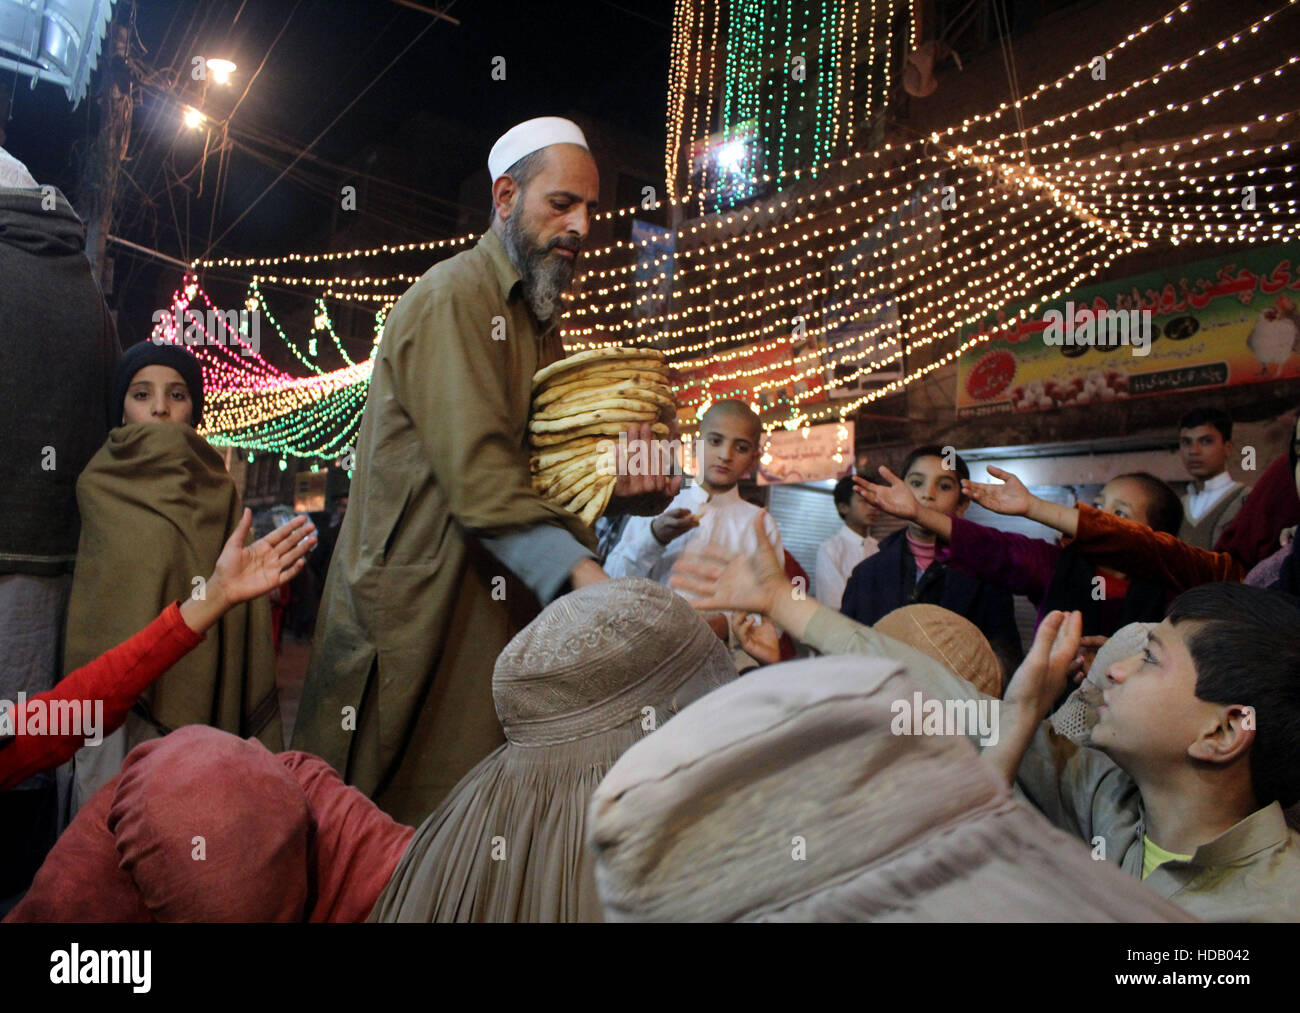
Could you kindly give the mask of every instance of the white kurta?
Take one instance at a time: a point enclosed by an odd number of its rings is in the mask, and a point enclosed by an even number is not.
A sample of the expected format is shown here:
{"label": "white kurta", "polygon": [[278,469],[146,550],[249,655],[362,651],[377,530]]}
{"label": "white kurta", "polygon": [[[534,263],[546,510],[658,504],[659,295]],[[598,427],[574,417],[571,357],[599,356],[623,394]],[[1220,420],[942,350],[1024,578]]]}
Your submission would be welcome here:
{"label": "white kurta", "polygon": [[1196,482],[1191,483],[1183,497],[1185,513],[1189,520],[1195,523],[1224,496],[1241,487],[1241,483],[1235,482],[1226,470],[1206,481],[1198,491]]}
{"label": "white kurta", "polygon": [[[628,521],[621,538],[605,562],[604,568],[611,577],[641,576],[666,584],[673,565],[684,551],[710,545],[730,554],[749,554],[757,549],[757,539],[753,526],[754,516],[760,509],[742,499],[737,487],[711,497],[695,482],[681,490],[668,507],[669,511],[684,507],[701,516],[699,526],[665,545],[659,542],[651,530],[652,517],[632,517]],[[776,551],[777,557],[784,566],[784,552],[778,527],[769,513],[764,520],[765,530]]]}
{"label": "white kurta", "polygon": [[839,611],[847,581],[855,566],[879,550],[879,542],[872,536],[859,536],[845,523],[834,536],[822,543],[818,550],[815,574],[815,597],[817,601],[829,608]]}

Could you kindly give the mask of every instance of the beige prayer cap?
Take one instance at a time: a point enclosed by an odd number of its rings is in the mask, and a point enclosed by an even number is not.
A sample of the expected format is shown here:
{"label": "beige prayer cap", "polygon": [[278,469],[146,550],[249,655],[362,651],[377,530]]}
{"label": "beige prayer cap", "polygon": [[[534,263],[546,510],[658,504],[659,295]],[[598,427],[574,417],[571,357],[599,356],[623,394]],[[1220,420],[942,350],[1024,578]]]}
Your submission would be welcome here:
{"label": "beige prayer cap", "polygon": [[725,646],[683,598],[657,582],[642,578],[620,578],[591,585],[558,598],[512,639],[497,659],[492,679],[497,712],[508,740],[517,745],[548,745],[580,739],[612,729],[642,715],[643,707],[664,705],[672,712],[711,689],[735,678],[735,667]]}
{"label": "beige prayer cap", "polygon": [[1101,702],[1101,695],[1106,686],[1105,673],[1111,666],[1140,652],[1145,646],[1149,632],[1159,624],[1148,622],[1134,622],[1118,629],[1099,649],[1084,681],[1051,716],[1051,725],[1057,733],[1079,743],[1087,743],[1090,732],[1097,722],[1096,706]]}
{"label": "beige prayer cap", "polygon": [[[993,766],[979,759],[965,736],[892,734],[897,702],[913,700],[919,689],[900,662],[880,657],[850,655],[772,665],[708,694],[625,752],[596,790],[590,807],[588,842],[596,857],[596,880],[607,921],[845,921],[849,920],[994,921],[1187,920],[1191,917],[1109,863],[1092,861],[1085,843],[1058,830],[1013,795]],[[953,678],[952,691],[970,691]]]}
{"label": "beige prayer cap", "polygon": [[493,183],[521,158],[552,144],[565,143],[575,144],[590,150],[581,128],[570,120],[559,117],[537,117],[523,122],[511,128],[496,141],[490,152],[488,162]]}
{"label": "beige prayer cap", "polygon": [[970,621],[951,611],[932,604],[913,604],[896,609],[873,625],[876,631],[915,648],[946,667],[987,696],[1000,697],[1002,692],[1002,666],[982,632]]}

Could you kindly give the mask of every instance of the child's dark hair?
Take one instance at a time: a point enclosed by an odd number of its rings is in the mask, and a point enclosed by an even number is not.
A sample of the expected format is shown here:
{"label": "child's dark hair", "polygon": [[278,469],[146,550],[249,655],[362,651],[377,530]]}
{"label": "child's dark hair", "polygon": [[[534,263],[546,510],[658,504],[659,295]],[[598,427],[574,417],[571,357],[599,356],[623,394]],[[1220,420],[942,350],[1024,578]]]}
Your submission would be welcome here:
{"label": "child's dark hair", "polygon": [[1205,425],[1209,425],[1215,428],[1221,435],[1223,440],[1227,441],[1231,439],[1233,424],[1231,416],[1223,410],[1210,408],[1197,408],[1186,413],[1179,422],[1179,429],[1192,429]]}
{"label": "child's dark hair", "polygon": [[1186,591],[1173,602],[1166,617],[1172,624],[1195,623],[1197,628],[1182,633],[1196,670],[1195,696],[1210,703],[1246,705],[1254,710],[1256,731],[1249,759],[1252,785],[1260,807],[1277,800],[1285,808],[1300,800],[1300,636],[1300,599],[1285,593],[1241,584],[1210,583]]}
{"label": "child's dark hair", "polygon": [[1165,482],[1146,472],[1120,474],[1112,479],[1128,479],[1139,483],[1147,493],[1149,501],[1149,526],[1155,531],[1168,533],[1177,536],[1184,518],[1183,506],[1176,492]]}
{"label": "child's dark hair", "polygon": [[[952,449],[936,445],[925,445],[912,450],[898,475],[905,479],[907,474],[918,459],[925,457],[936,457],[945,462],[949,459],[946,452]],[[969,480],[970,476],[969,468],[961,456],[953,452],[952,458],[957,476],[963,480]]]}
{"label": "child's dark hair", "polygon": [[848,507],[851,503],[854,490],[853,477],[850,475],[839,479],[834,488],[833,497],[835,505]]}

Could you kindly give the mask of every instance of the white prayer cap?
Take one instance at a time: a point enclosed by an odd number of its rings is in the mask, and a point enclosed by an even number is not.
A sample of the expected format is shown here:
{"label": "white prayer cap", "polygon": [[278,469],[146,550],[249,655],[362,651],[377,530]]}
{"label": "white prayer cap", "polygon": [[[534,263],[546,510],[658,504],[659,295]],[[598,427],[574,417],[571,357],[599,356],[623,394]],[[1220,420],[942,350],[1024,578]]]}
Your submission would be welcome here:
{"label": "white prayer cap", "polygon": [[516,125],[499,138],[490,151],[488,165],[493,182],[502,175],[518,160],[549,145],[560,143],[572,143],[589,150],[585,137],[580,127],[571,121],[560,117],[538,117]]}

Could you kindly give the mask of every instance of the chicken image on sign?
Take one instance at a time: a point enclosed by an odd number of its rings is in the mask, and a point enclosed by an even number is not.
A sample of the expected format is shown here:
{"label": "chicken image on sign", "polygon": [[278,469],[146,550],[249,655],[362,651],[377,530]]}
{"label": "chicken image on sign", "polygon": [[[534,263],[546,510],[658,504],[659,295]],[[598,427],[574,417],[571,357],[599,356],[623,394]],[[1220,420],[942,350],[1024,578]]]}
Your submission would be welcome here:
{"label": "chicken image on sign", "polygon": [[850,474],[854,461],[854,425],[852,420],[840,423],[817,425],[795,430],[776,430],[765,437],[757,471],[757,480],[760,485],[787,484],[838,479]]}
{"label": "chicken image on sign", "polygon": [[[1041,411],[1179,391],[1240,385],[1300,376],[1300,244],[1289,244],[1226,256],[1078,290],[1027,315],[1008,308],[963,337],[981,339],[959,358],[956,408],[962,416],[1012,411]],[[1106,334],[1102,323],[1128,322],[1128,335]]]}

